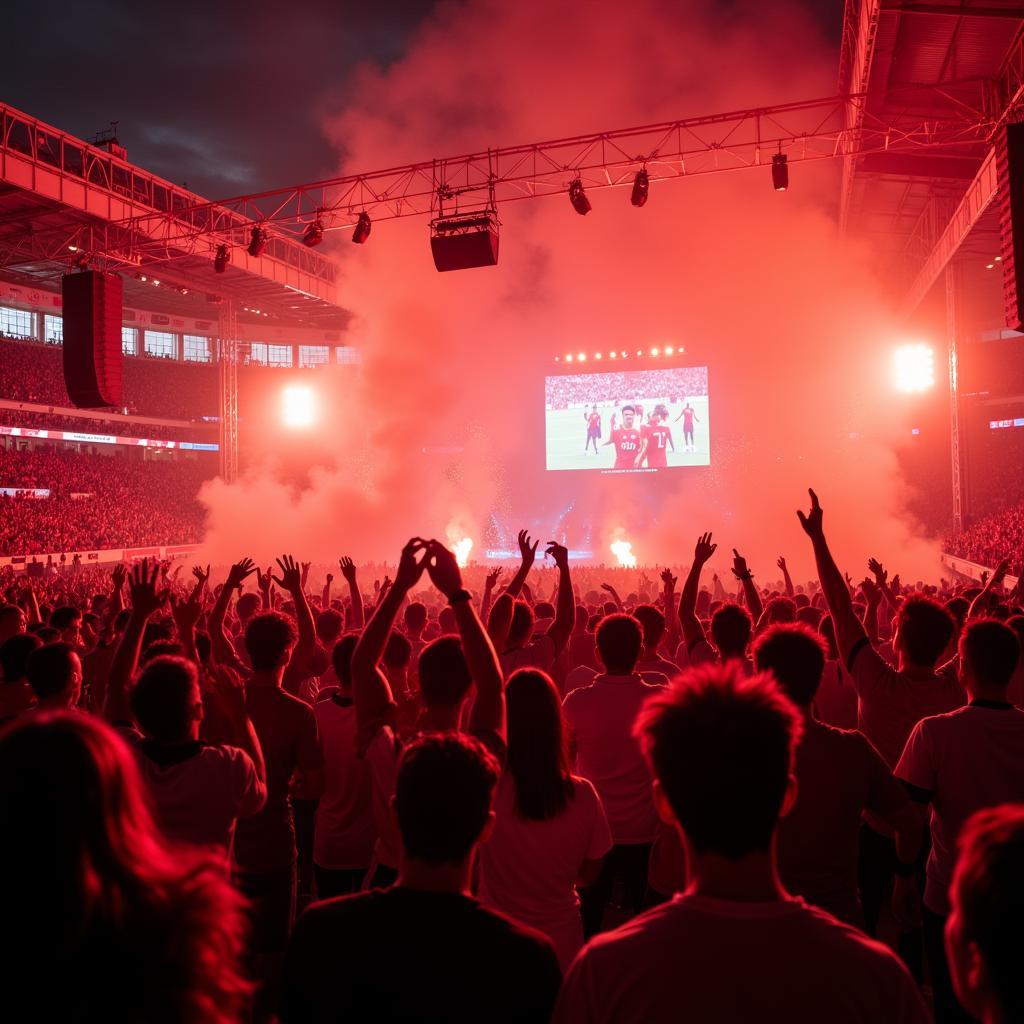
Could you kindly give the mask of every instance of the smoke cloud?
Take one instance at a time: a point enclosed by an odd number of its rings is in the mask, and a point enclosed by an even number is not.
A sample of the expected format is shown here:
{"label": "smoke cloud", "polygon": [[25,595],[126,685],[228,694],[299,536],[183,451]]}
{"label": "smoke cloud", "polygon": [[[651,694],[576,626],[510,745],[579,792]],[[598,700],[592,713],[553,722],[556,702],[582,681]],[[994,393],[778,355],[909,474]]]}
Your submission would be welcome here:
{"label": "smoke cloud", "polygon": [[[503,206],[500,266],[441,276],[433,269],[423,220],[378,222],[367,246],[335,245],[343,269],[342,302],[356,314],[349,341],[363,353],[359,380],[338,387],[334,453],[300,492],[282,485],[271,470],[254,471],[232,488],[212,483],[203,495],[210,508],[209,556],[217,559],[295,549],[304,557],[393,557],[409,534],[473,538],[476,556],[490,515],[546,534],[571,505],[574,524],[589,524],[597,559],[611,562],[610,541],[627,537],[641,563],[688,563],[698,533],[711,529],[722,545],[713,567],[737,546],[763,581],[778,578],[774,559],[782,553],[803,579],[811,575],[810,553],[794,514],[814,485],[825,509],[827,531],[846,567],[860,575],[867,555],[896,559],[905,579],[936,570],[936,550],[901,513],[904,498],[893,447],[910,428],[888,388],[886,359],[900,331],[865,254],[839,242],[835,218],[839,163],[792,164],[789,192],[773,192],[767,167],[654,184],[644,209],[631,208],[626,189],[590,191],[593,212],[580,218],[562,197]],[[385,68],[366,66],[323,127],[348,172],[586,132],[833,94],[838,40],[824,39],[799,7],[640,0],[626,4],[585,5],[558,0],[539,5],[473,0],[438,7],[401,60]],[[558,353],[654,345],[683,345],[694,364],[710,366],[712,467],[637,477],[544,472],[543,378]]]}

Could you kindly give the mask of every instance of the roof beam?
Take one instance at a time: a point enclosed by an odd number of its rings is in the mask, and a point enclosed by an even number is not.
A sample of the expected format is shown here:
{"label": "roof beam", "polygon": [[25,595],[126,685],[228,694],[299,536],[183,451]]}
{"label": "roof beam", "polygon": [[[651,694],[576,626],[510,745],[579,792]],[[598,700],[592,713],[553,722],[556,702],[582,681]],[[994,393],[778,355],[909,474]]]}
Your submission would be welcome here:
{"label": "roof beam", "polygon": [[980,168],[930,251],[902,303],[902,314],[907,317],[913,313],[976,225],[996,195],[997,181],[995,149],[990,148]]}
{"label": "roof beam", "polygon": [[901,0],[879,0],[882,12],[925,15],[1017,20],[1024,20],[1024,7],[955,6],[931,3],[917,4]]}

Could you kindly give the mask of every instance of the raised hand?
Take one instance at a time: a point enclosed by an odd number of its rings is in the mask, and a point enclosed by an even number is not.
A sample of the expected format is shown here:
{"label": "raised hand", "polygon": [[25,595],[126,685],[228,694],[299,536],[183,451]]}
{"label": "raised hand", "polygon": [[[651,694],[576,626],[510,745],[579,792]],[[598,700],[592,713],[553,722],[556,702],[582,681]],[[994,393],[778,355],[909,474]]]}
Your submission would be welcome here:
{"label": "raised hand", "polygon": [[890,588],[895,596],[901,592],[901,583],[899,574],[895,574],[892,579]]}
{"label": "raised hand", "polygon": [[145,558],[132,568],[129,578],[129,594],[133,614],[145,618],[153,614],[162,606],[167,596],[166,591],[158,592],[157,585],[161,572],[159,563],[155,561],[150,572],[149,560]]}
{"label": "raised hand", "polygon": [[198,565],[193,567],[192,572],[197,581],[197,584],[200,590],[206,586],[210,577],[211,570],[211,566],[208,564],[204,573],[201,566]]}
{"label": "raised hand", "polygon": [[675,586],[678,581],[678,578],[672,574],[671,569],[667,568],[661,572],[661,578],[666,590],[674,590]]}
{"label": "raised hand", "polygon": [[179,635],[185,634],[194,629],[202,613],[202,602],[199,596],[199,587],[189,599],[180,599],[175,594],[170,594],[170,604],[173,619],[178,629]]}
{"label": "raised hand", "polygon": [[260,590],[265,593],[269,593],[272,582],[272,567],[269,565],[265,573],[261,573],[258,567],[256,569],[257,585]]}
{"label": "raised hand", "polygon": [[884,586],[888,577],[888,573],[880,562],[873,557],[868,559],[868,565],[869,571],[873,574],[876,584],[880,587]]}
{"label": "raised hand", "polygon": [[437,589],[448,598],[462,588],[462,576],[454,554],[438,541],[432,539],[427,546],[424,563],[431,580]]}
{"label": "raised hand", "polygon": [[613,595],[617,593],[615,589],[611,584],[605,583],[600,584],[600,588],[608,593]]}
{"label": "raised hand", "polygon": [[733,552],[734,556],[732,569],[734,576],[738,579],[744,579],[750,575],[745,557],[741,556],[734,547]]}
{"label": "raised hand", "polygon": [[712,533],[708,532],[701,535],[696,544],[694,552],[694,562],[703,565],[711,558],[717,549],[718,544],[712,542]]}
{"label": "raised hand", "polygon": [[499,579],[503,572],[502,567],[497,567],[488,574],[486,578],[486,585],[487,589],[492,589],[496,586]]}
{"label": "raised hand", "polygon": [[331,573],[326,573],[326,583],[329,585],[333,583],[334,578]]}
{"label": "raised hand", "polygon": [[787,571],[787,566],[786,559],[781,555],[777,560],[777,565],[780,570],[785,574]]}
{"label": "raised hand", "polygon": [[304,590],[305,588],[309,571],[311,566],[311,562],[301,562],[301,584]]}
{"label": "raised hand", "polygon": [[811,509],[806,515],[798,509],[797,514],[802,527],[807,535],[813,539],[823,538],[823,513],[818,498],[812,488],[808,490],[811,500]]}
{"label": "raised hand", "polygon": [[874,604],[880,601],[881,594],[880,587],[869,578],[865,577],[860,584],[860,588],[863,593],[868,604]]}
{"label": "raised hand", "polygon": [[568,568],[568,548],[554,541],[549,541],[546,550],[545,555],[551,557],[559,569]]}
{"label": "raised hand", "polygon": [[225,586],[229,589],[239,589],[247,578],[255,572],[259,577],[259,571],[251,558],[244,558],[231,566]]}
{"label": "raised hand", "polygon": [[270,575],[269,568],[267,575],[282,589],[293,595],[302,592],[302,581],[300,565],[292,556],[286,554],[275,560],[281,572],[280,577]]}
{"label": "raised hand", "polygon": [[[403,547],[396,573],[394,586],[404,594],[410,590],[418,583],[427,564],[429,543],[421,538],[414,537]],[[417,556],[420,552],[424,552],[423,557],[417,560]]]}
{"label": "raised hand", "polygon": [[128,576],[128,568],[122,563],[118,563],[111,572],[111,576],[114,590],[118,592],[122,591],[127,580]]}
{"label": "raised hand", "polygon": [[523,566],[532,566],[535,560],[537,551],[539,544],[539,540],[532,543],[527,530],[519,530],[518,539],[518,545],[520,550]]}
{"label": "raised hand", "polygon": [[339,566],[344,579],[350,584],[354,583],[356,576],[356,567],[352,559],[348,556],[344,556],[339,559]]}

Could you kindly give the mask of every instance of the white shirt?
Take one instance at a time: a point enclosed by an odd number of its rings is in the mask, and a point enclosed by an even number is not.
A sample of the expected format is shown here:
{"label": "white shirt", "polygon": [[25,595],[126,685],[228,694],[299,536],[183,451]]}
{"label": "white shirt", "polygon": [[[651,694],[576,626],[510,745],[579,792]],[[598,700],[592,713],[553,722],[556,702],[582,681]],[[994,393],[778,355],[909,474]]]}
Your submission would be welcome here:
{"label": "white shirt", "polygon": [[895,771],[897,777],[930,795],[932,845],[926,868],[925,905],[937,914],[949,914],[948,892],[957,856],[957,842],[962,826],[975,811],[1005,803],[1024,803],[1024,711],[1008,706],[1001,708],[970,705],[949,713],[919,720],[910,736]]}
{"label": "white shirt", "polygon": [[575,884],[583,860],[597,860],[605,855],[613,843],[601,801],[592,784],[585,779],[573,777],[574,794],[564,810],[554,818],[540,821],[522,818],[515,809],[515,782],[507,772],[499,782],[495,802],[496,823],[493,833],[480,852],[480,901],[548,935],[554,944],[564,971],[582,945],[582,927]]}
{"label": "white shirt", "polygon": [[886,947],[797,898],[765,902],[734,902],[693,895],[677,897],[592,940],[576,959],[565,977],[552,1020],[554,1024],[657,1024],[680,1021],[708,1024],[763,1021],[799,1024],[928,1024],[930,1017],[915,984],[904,966]]}
{"label": "white shirt", "polygon": [[639,844],[652,842],[657,832],[658,820],[652,797],[652,778],[638,741],[633,735],[634,720],[647,698],[662,688],[647,683],[638,675],[623,676],[604,674],[596,677],[592,683],[569,694],[563,704],[566,721],[574,736],[577,750],[577,771],[593,783],[603,803],[615,844]]}
{"label": "white shirt", "polygon": [[315,704],[314,711],[324,751],[325,790],[319,801],[316,814],[313,860],[318,866],[332,870],[366,869],[371,861],[376,835],[372,803],[371,771],[367,759],[357,757],[357,731],[355,710],[350,700],[333,697]]}

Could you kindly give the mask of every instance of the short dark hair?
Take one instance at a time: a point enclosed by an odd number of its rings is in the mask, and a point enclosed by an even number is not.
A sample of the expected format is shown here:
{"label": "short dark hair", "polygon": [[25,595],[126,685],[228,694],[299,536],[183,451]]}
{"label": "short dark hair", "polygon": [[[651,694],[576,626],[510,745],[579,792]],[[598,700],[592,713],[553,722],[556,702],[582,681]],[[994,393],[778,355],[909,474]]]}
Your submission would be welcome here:
{"label": "short dark hair", "polygon": [[555,614],[555,608],[549,601],[541,601],[536,603],[534,610],[535,619],[553,618]]}
{"label": "short dark hair", "polygon": [[28,656],[26,664],[26,677],[37,698],[41,700],[61,694],[67,690],[77,669],[75,664],[77,656],[73,646],[63,642],[55,642],[39,647]]}
{"label": "short dark hair", "polygon": [[278,612],[268,611],[252,617],[245,628],[245,642],[251,665],[254,671],[272,671],[283,664],[285,654],[296,639],[295,627],[291,619]]}
{"label": "short dark hair", "polygon": [[1009,626],[995,619],[983,618],[967,622],[959,642],[959,652],[961,660],[979,683],[1004,690],[1009,684],[1020,658],[1020,644],[1016,632]]}
{"label": "short dark hair", "polygon": [[1020,869],[1024,856],[1024,806],[1008,804],[976,812],[963,826],[959,840],[960,852],[952,884],[953,898],[964,939],[977,945],[985,965],[998,1004],[1006,1020],[1024,1020],[1024,990],[1019,981],[1020,964],[1024,955],[1024,933],[1019,926],[1024,913],[1024,876]]}
{"label": "short dark hair", "polygon": [[636,411],[634,406],[630,405],[626,405],[621,408],[621,413],[630,412],[635,414]]}
{"label": "short dark hair", "polygon": [[614,613],[603,618],[596,629],[596,645],[602,663],[609,673],[626,675],[633,672],[641,650],[643,636],[641,624],[634,616],[623,613]]}
{"label": "short dark hair", "polygon": [[139,674],[130,695],[130,704],[133,716],[144,734],[160,742],[168,743],[179,742],[187,737],[190,724],[193,719],[192,709],[198,689],[198,676],[196,666],[184,657],[161,655],[152,659]]}
{"label": "short dark hair", "polygon": [[648,699],[633,728],[679,824],[694,849],[736,859],[756,850],[769,849],[788,784],[801,725],[799,712],[767,673],[746,678],[741,665],[729,662],[723,665],[706,665],[686,671],[668,688]]}
{"label": "short dark hair", "polygon": [[340,638],[335,644],[331,653],[331,663],[340,686],[346,689],[350,687],[352,682],[351,665],[352,656],[359,638],[356,633],[349,633]]}
{"label": "short dark hair", "polygon": [[795,621],[797,616],[797,610],[795,602],[787,596],[776,596],[769,600],[765,609],[766,621],[772,623],[791,623]]}
{"label": "short dark hair", "polygon": [[419,682],[424,704],[430,707],[455,708],[463,701],[472,684],[472,680],[459,636],[441,636],[430,643],[421,651],[418,663]]}
{"label": "short dark hair", "polygon": [[454,635],[457,631],[457,621],[453,610],[450,606],[446,605],[440,609],[438,617],[438,623],[443,633],[447,635]]}
{"label": "short dark hair", "polygon": [[75,622],[81,621],[82,617],[82,613],[78,608],[71,606],[62,606],[55,609],[50,616],[49,623],[52,627],[61,630],[67,629]]}
{"label": "short dark hair", "polygon": [[655,648],[660,642],[665,632],[666,622],[664,614],[656,607],[650,604],[640,604],[633,611],[633,615],[640,623],[642,628],[644,645],[649,648]]}
{"label": "short dark hair", "polygon": [[518,599],[514,601],[513,612],[508,635],[509,642],[513,646],[521,642],[525,642],[531,635],[535,622],[534,612],[525,601]]}
{"label": "short dark hair", "polygon": [[905,599],[899,611],[898,628],[907,655],[912,664],[924,667],[933,667],[953,636],[956,628],[953,616],[939,602],[920,594],[913,594]]}
{"label": "short dark hair", "polygon": [[412,651],[411,644],[405,635],[393,630],[388,637],[382,659],[385,665],[397,668],[405,668],[409,663]]}
{"label": "short dark hair", "polygon": [[710,630],[713,642],[720,653],[733,654],[740,654],[745,651],[751,636],[753,625],[749,611],[735,603],[727,602],[721,604],[715,611],[711,619]]}
{"label": "short dark hair", "polygon": [[168,639],[166,640],[157,640],[151,643],[141,652],[138,666],[143,667],[155,658],[164,656],[181,657],[185,655],[184,645],[178,641]]}
{"label": "short dark hair", "polygon": [[326,644],[333,644],[340,636],[344,621],[342,614],[334,608],[326,608],[318,613],[315,628],[317,637]]}
{"label": "short dark hair", "polygon": [[827,646],[818,633],[802,623],[777,623],[759,636],[754,647],[754,656],[757,670],[771,673],[788,697],[801,708],[811,704],[820,684],[827,653]]}
{"label": "short dark hair", "polygon": [[251,592],[241,594],[238,599],[236,605],[236,612],[240,618],[246,618],[250,617],[256,613],[261,604],[260,595]]}
{"label": "short dark hair", "polygon": [[398,769],[394,798],[398,827],[407,856],[433,866],[460,863],[468,857],[486,825],[500,769],[494,757],[476,740],[462,733],[436,733],[422,736],[404,749]]}
{"label": "short dark hair", "polygon": [[25,679],[26,673],[27,660],[34,651],[43,646],[42,641],[33,633],[18,633],[8,638],[0,647],[0,667],[3,673],[3,683],[14,683]]}
{"label": "short dark hair", "polygon": [[421,631],[426,624],[427,618],[427,609],[425,605],[420,602],[414,602],[407,605],[404,612],[404,619],[406,627],[410,630]]}

